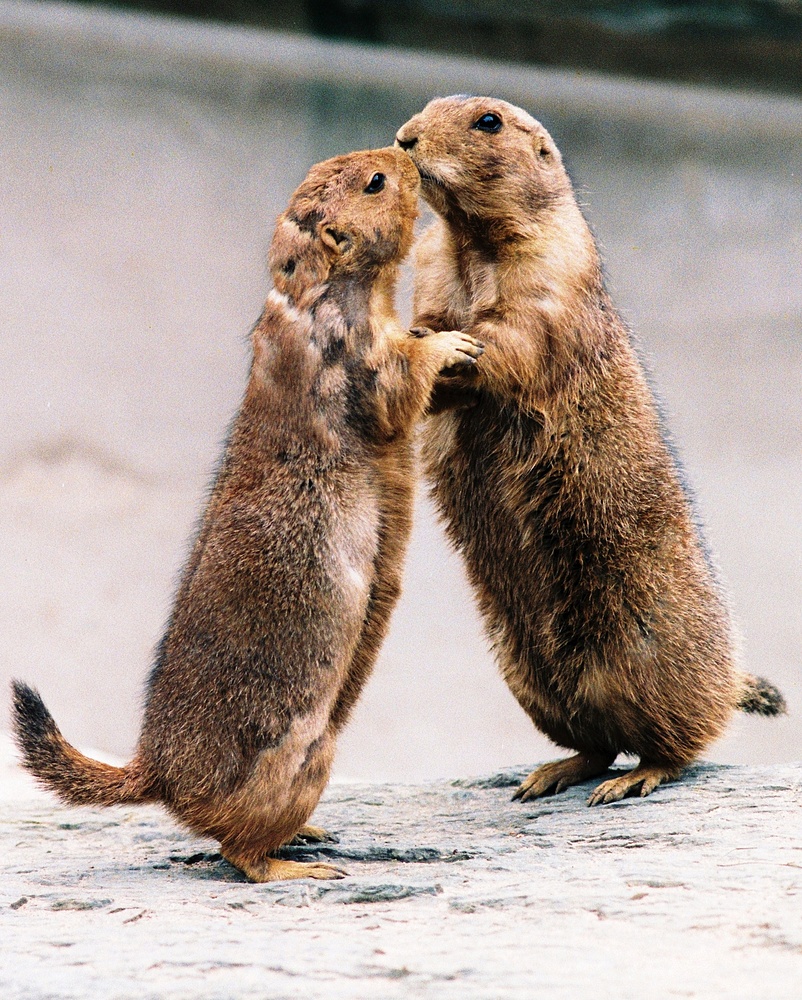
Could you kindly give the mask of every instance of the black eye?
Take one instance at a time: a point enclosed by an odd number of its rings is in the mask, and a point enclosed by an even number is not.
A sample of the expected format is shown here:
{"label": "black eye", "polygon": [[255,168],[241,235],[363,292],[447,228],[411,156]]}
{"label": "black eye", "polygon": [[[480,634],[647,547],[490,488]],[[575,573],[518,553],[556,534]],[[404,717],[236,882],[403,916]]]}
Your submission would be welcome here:
{"label": "black eye", "polygon": [[374,194],[379,192],[384,188],[385,182],[385,175],[381,173],[375,173],[366,187],[365,187],[364,192],[368,194]]}
{"label": "black eye", "polygon": [[496,133],[501,130],[503,123],[500,117],[493,113],[485,113],[476,121],[472,127],[477,130],[489,133]]}

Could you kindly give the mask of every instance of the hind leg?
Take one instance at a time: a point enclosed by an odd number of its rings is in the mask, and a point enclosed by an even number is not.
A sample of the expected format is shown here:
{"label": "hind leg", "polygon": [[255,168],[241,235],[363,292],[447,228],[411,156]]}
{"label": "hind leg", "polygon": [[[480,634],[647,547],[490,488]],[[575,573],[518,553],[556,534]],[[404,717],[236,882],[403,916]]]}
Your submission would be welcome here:
{"label": "hind leg", "polygon": [[360,637],[330,718],[330,726],[336,734],[346,723],[367,679],[371,673],[388,630],[391,616],[401,594],[404,559],[412,526],[413,486],[414,478],[411,456],[399,454],[384,461],[381,467],[381,488],[385,498],[381,508],[381,527],[370,596]]}
{"label": "hind leg", "polygon": [[640,787],[640,796],[645,797],[661,784],[676,780],[682,768],[648,763],[642,759],[634,769],[618,777],[605,781],[597,787],[588,799],[588,806],[611,803],[622,799],[626,796],[635,794]]}
{"label": "hind leg", "polygon": [[[205,830],[220,841],[222,855],[254,882],[264,882],[302,878],[329,879],[342,877],[347,873],[331,865],[320,863],[304,863],[275,858],[274,853],[301,831],[318,836],[326,831],[306,826],[327,782],[335,745],[334,735],[325,729],[321,735],[317,720],[306,717],[294,722],[279,748],[265,750],[256,761],[248,778],[237,791],[214,804],[207,804]],[[319,716],[325,726],[325,711]]]}
{"label": "hind leg", "polygon": [[529,775],[519,787],[513,796],[513,800],[519,799],[525,801],[543,796],[551,792],[558,793],[571,786],[604,773],[615,758],[615,754],[610,755],[581,752],[571,757],[542,765]]}

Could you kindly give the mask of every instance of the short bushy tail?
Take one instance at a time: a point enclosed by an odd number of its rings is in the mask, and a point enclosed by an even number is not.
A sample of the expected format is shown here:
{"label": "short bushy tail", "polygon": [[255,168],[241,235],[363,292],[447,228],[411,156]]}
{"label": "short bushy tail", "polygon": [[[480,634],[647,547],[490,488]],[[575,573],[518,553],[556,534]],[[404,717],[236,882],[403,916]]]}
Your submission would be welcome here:
{"label": "short bushy tail", "polygon": [[54,720],[37,691],[18,681],[13,681],[13,728],[24,766],[43,785],[69,804],[80,805],[86,804],[105,805],[143,801],[147,798],[139,782],[128,767],[121,768],[102,763],[85,756],[69,744],[61,734]]}
{"label": "short bushy tail", "polygon": [[776,716],[787,713],[787,707],[785,699],[780,690],[765,678],[748,675],[744,675],[744,687],[742,695],[737,707],[744,712],[760,714],[768,716]]}

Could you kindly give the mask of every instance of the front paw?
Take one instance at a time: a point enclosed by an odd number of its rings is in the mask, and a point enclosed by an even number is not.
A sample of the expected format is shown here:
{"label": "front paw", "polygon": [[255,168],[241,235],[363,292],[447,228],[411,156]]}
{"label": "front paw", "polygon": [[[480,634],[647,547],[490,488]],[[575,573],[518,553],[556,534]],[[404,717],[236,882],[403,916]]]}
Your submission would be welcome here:
{"label": "front paw", "polygon": [[430,336],[437,339],[442,350],[441,371],[458,367],[470,367],[475,365],[484,352],[484,344],[463,331],[443,331]]}

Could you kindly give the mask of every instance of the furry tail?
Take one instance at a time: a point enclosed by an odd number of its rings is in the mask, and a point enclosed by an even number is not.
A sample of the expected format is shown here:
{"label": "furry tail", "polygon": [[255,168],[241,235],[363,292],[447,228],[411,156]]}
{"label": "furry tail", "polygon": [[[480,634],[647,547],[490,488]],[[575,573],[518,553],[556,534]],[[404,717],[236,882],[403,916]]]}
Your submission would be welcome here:
{"label": "furry tail", "polygon": [[773,716],[787,713],[787,705],[784,697],[777,687],[770,683],[767,679],[750,675],[744,675],[744,689],[737,707],[744,712]]}
{"label": "furry tail", "polygon": [[13,681],[13,728],[24,766],[43,785],[68,803],[76,805],[90,804],[103,805],[144,801],[148,797],[130,767],[121,768],[101,763],[85,756],[69,744],[61,734],[54,720],[37,691],[18,681]]}

